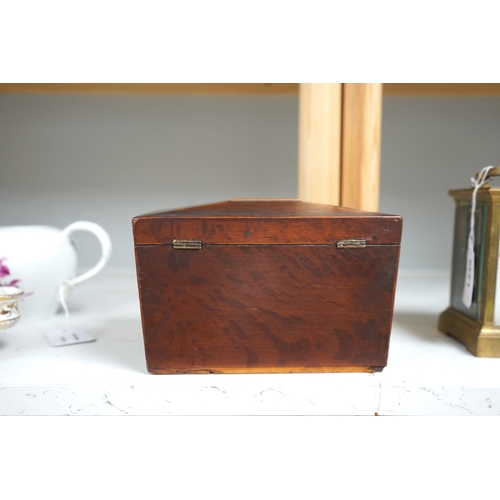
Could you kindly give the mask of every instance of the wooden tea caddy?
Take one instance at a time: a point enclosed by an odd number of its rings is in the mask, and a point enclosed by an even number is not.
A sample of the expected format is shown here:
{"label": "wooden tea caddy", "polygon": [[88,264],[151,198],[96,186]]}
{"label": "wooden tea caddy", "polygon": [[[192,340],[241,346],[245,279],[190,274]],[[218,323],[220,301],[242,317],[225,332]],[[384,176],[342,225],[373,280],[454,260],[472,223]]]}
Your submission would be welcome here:
{"label": "wooden tea caddy", "polygon": [[152,373],[233,373],[322,372],[368,372],[381,370],[387,363],[402,227],[402,217],[287,199],[265,200],[235,200],[178,210],[146,214],[132,219],[138,283],[147,368]]}

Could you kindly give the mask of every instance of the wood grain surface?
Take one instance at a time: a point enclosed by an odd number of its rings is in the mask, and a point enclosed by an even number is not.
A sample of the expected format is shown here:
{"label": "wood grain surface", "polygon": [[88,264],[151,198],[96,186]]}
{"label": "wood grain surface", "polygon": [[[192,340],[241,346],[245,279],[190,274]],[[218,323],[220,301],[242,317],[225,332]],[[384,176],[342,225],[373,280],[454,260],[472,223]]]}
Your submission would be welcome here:
{"label": "wood grain surface", "polygon": [[189,239],[200,240],[208,244],[332,244],[341,239],[358,238],[365,238],[368,244],[399,244],[401,240],[402,220],[401,216],[364,212],[358,210],[328,205],[303,202],[295,200],[273,201],[264,200],[256,201],[242,200],[217,203],[200,207],[190,207],[186,209],[147,214],[133,218],[134,241],[136,245],[149,245],[171,243],[173,239]]}
{"label": "wood grain surface", "polygon": [[298,177],[299,198],[304,201],[320,203],[340,204],[340,183],[342,123],[342,84],[309,83],[300,85],[299,102],[299,154]]}
{"label": "wood grain surface", "polygon": [[[147,366],[151,373],[248,373],[281,372],[372,371],[382,369],[387,362],[402,225],[401,217],[363,212],[294,200],[245,200],[226,202],[135,217],[133,222],[137,271]],[[338,238],[367,238],[366,248],[336,248]],[[172,239],[194,239],[202,242],[200,249],[174,249]]]}
{"label": "wood grain surface", "polygon": [[340,205],[347,207],[352,207],[364,210],[375,211],[379,208],[380,156],[382,115],[382,84],[370,84],[352,83],[343,85],[342,137],[341,192]]}
{"label": "wood grain surface", "polygon": [[154,373],[165,373],[263,371],[280,368],[284,371],[325,370],[335,371],[335,367],[382,367],[386,365],[390,333],[399,246],[382,246],[356,250],[314,245],[268,246],[207,245],[198,251],[173,250],[170,245],[136,247],[144,336],[148,370]]}

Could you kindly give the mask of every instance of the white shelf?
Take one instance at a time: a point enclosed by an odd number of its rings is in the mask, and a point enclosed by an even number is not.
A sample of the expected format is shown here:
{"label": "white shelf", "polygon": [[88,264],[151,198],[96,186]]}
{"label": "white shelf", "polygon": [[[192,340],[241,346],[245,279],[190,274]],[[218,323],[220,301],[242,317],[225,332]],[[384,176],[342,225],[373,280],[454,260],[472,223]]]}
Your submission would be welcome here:
{"label": "white shelf", "polygon": [[388,365],[381,373],[325,374],[199,375],[152,375],[146,371],[135,271],[109,269],[76,290],[69,299],[71,326],[88,330],[96,338],[96,342],[56,348],[50,347],[43,335],[64,322],[63,315],[43,324],[32,324],[21,321],[13,328],[0,333],[0,415],[305,415],[500,415],[500,359],[475,358],[458,342],[437,331],[437,317],[448,305],[449,277],[442,273],[400,273]]}

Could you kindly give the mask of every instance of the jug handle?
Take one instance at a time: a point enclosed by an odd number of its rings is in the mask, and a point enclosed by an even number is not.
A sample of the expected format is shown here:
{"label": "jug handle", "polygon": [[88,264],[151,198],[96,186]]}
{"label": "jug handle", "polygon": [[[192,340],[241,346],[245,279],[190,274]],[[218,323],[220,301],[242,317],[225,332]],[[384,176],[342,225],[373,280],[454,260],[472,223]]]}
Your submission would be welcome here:
{"label": "jug handle", "polygon": [[100,272],[105,267],[111,256],[111,251],[112,247],[110,238],[107,232],[102,227],[95,223],[86,221],[78,221],[71,224],[61,231],[61,241],[63,241],[70,238],[71,234],[78,231],[86,231],[95,235],[101,246],[101,256],[97,264],[89,270],[77,277],[68,279],[65,283],[64,297],[66,297],[72,289],[81,283],[91,278]]}

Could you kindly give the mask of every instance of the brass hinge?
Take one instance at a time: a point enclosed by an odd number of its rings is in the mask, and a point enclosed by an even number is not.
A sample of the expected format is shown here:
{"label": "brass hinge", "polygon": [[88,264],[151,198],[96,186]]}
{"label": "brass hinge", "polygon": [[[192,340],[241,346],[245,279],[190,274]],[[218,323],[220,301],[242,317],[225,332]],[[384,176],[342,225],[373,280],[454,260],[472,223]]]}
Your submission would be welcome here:
{"label": "brass hinge", "polygon": [[201,241],[193,240],[173,240],[172,244],[174,249],[193,250],[200,250],[202,247],[202,243]]}
{"label": "brass hinge", "polygon": [[336,243],[337,248],[365,248],[366,246],[366,241],[363,237],[358,239],[354,239],[340,240]]}

